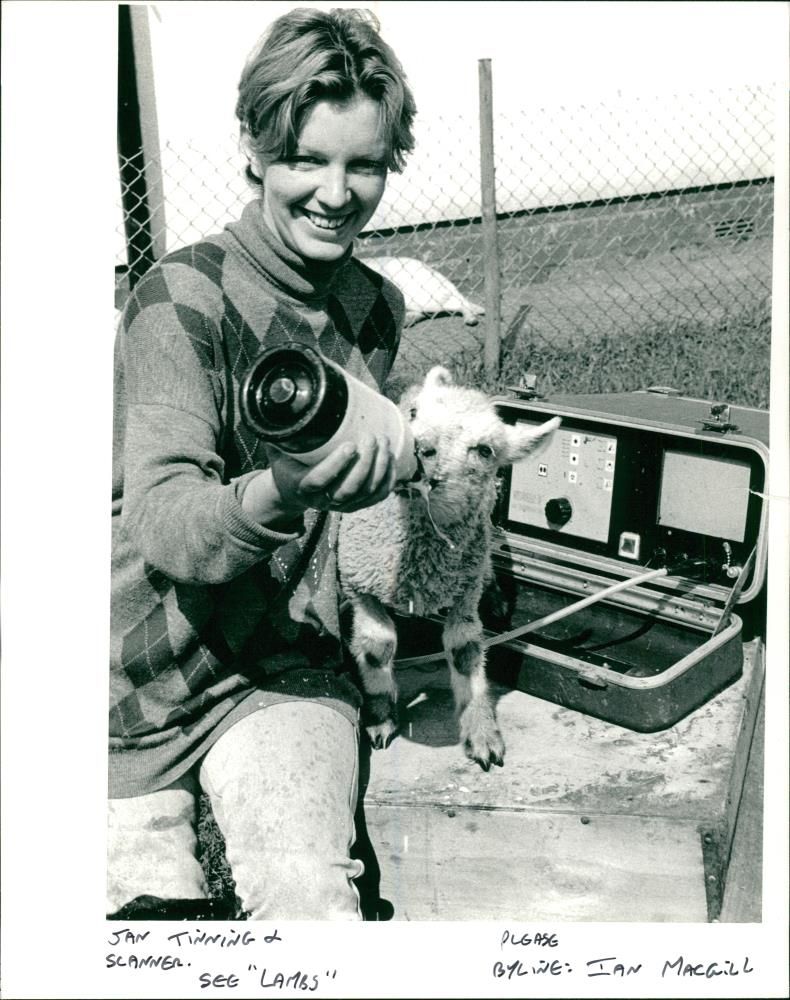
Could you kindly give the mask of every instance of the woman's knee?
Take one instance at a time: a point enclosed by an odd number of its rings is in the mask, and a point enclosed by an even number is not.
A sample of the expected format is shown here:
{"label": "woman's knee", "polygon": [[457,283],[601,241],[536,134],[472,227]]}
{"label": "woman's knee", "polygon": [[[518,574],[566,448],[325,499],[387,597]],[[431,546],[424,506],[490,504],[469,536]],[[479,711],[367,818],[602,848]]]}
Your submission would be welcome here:
{"label": "woman's knee", "polygon": [[346,856],[328,857],[297,851],[292,853],[261,854],[255,859],[247,859],[234,870],[237,892],[244,908],[251,919],[314,920],[362,920],[359,892],[354,881],[365,871],[362,862]]}

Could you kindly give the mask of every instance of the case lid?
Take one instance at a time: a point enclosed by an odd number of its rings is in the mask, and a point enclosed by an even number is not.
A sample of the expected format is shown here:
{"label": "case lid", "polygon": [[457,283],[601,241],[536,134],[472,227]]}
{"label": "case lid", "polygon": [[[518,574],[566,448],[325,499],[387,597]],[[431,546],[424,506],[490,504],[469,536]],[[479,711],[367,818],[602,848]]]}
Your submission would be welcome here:
{"label": "case lid", "polygon": [[[723,401],[701,400],[680,395],[676,390],[668,387],[653,387],[648,389],[624,393],[598,394],[559,394],[546,398],[534,398],[526,400],[532,406],[553,414],[558,406],[568,413],[607,416],[627,419],[638,425],[697,433],[719,438],[749,439],[769,446],[769,411],[727,404]],[[718,420],[711,410],[720,407],[729,407],[729,420]],[[729,424],[729,429],[705,426],[716,423]],[[518,398],[519,388],[513,388],[514,398]]]}
{"label": "case lid", "polygon": [[708,601],[712,592],[724,604],[736,583],[742,586],[738,603],[750,602],[764,586],[767,558],[767,505],[764,501],[768,459],[768,412],[683,397],[668,388],[657,388],[630,393],[557,395],[545,399],[501,397],[495,401],[505,420],[541,422],[557,414],[563,423],[546,447],[504,471],[502,496],[494,520],[514,537],[532,538],[561,552],[564,559],[577,552],[581,562],[600,559],[606,566],[621,565],[626,575],[650,566],[678,566],[678,576],[702,582],[701,599]]}

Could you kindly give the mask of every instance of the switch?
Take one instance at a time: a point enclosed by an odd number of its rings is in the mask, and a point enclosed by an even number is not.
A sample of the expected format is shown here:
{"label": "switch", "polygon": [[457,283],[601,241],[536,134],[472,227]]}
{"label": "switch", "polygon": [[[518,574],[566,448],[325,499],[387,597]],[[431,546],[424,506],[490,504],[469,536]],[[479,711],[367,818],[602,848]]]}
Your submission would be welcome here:
{"label": "switch", "polygon": [[618,555],[624,558],[636,560],[639,558],[641,546],[641,536],[636,533],[624,531],[620,534],[618,549]]}

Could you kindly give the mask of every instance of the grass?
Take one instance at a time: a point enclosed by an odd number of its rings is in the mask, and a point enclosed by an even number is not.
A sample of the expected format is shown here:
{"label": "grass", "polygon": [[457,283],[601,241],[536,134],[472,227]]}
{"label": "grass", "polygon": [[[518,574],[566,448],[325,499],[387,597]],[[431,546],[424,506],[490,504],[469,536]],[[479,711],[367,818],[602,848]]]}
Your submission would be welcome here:
{"label": "grass", "polygon": [[[688,396],[765,409],[769,406],[770,354],[770,302],[766,300],[711,322],[688,320],[655,324],[636,333],[604,333],[582,340],[553,342],[542,336],[524,335],[515,346],[503,350],[500,372],[494,376],[485,372],[480,346],[462,348],[444,363],[452,370],[456,379],[499,395],[510,385],[519,384],[527,371],[537,375],[541,395],[564,393],[601,393],[631,391],[654,385],[668,385]],[[421,379],[425,367],[407,363],[394,369],[387,392],[395,396],[410,382]]]}
{"label": "grass", "polygon": [[224,838],[215,820],[207,794],[202,793],[199,802],[198,827],[198,853],[205,877],[210,898],[227,900],[229,909],[237,910],[239,903],[236,896],[236,888],[230,867],[226,858]]}

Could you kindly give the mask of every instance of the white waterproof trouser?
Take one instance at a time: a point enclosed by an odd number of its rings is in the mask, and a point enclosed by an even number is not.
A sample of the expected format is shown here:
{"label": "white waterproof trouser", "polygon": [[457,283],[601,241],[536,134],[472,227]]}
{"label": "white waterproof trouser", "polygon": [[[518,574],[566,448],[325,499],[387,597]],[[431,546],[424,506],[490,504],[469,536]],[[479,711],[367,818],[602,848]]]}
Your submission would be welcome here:
{"label": "white waterproof trouser", "polygon": [[208,896],[204,876],[196,854],[197,796],[201,788],[208,794],[216,821],[226,841],[226,854],[241,902],[250,919],[362,920],[358,892],[353,880],[363,873],[363,863],[350,857],[358,783],[358,729],[336,710],[307,700],[280,703],[258,710],[238,722],[219,738],[193,774],[159,791],[137,797],[110,800],[108,822],[108,915],[142,894],[167,899],[199,899]]}

